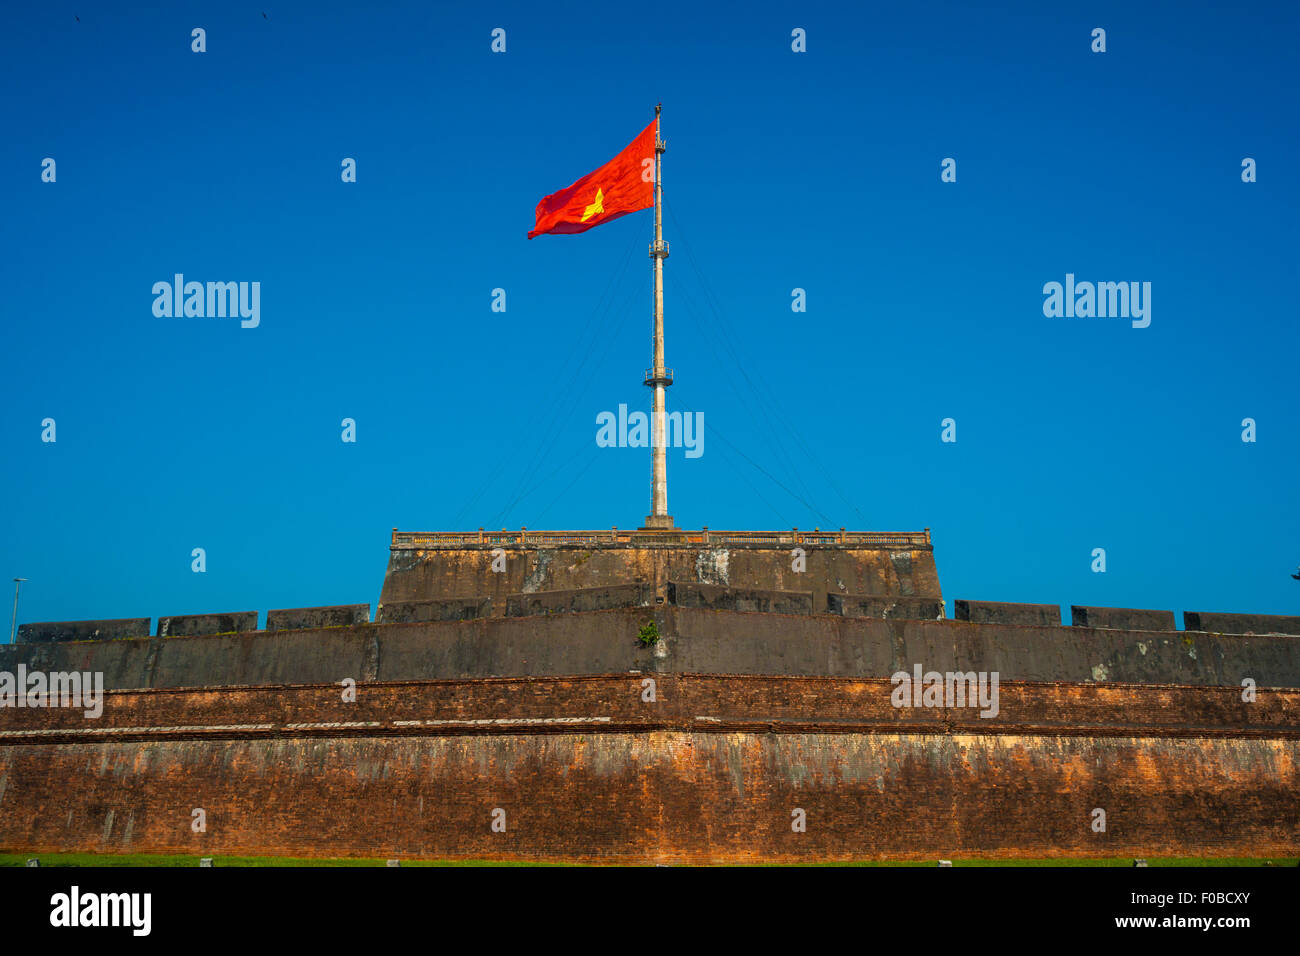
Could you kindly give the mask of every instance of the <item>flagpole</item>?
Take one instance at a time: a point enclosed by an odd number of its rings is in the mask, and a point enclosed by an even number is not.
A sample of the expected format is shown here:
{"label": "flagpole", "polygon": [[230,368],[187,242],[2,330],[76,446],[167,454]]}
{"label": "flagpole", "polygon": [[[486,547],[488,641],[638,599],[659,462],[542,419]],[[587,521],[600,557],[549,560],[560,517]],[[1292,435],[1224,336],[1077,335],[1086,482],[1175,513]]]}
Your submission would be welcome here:
{"label": "flagpole", "polygon": [[663,261],[669,254],[668,245],[662,238],[662,155],[666,147],[660,135],[661,104],[655,106],[655,237],[649,253],[653,261],[654,296],[653,366],[646,374],[644,384],[653,388],[652,438],[652,502],[651,513],[646,520],[646,528],[673,528],[673,520],[667,510],[665,387],[672,385],[672,370],[665,368],[664,355],[663,307]]}

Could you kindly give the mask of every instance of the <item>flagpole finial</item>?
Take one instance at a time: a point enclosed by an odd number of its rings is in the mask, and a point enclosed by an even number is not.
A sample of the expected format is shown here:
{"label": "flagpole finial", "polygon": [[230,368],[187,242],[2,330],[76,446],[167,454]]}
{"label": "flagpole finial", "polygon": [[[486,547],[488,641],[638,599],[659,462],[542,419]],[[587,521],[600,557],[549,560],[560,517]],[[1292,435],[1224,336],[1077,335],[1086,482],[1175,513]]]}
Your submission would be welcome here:
{"label": "flagpole finial", "polygon": [[656,118],[659,116],[662,108],[662,103],[657,103],[655,109]]}

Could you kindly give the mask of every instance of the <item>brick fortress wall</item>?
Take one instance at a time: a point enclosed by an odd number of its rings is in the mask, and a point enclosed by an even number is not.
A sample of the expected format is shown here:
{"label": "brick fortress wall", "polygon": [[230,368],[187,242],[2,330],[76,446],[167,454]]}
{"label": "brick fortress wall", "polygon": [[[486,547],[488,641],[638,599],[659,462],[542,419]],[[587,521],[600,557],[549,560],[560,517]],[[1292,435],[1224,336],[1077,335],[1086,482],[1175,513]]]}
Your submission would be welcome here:
{"label": "brick fortress wall", "polygon": [[[355,703],[344,703],[339,685],[121,692],[110,694],[98,722],[68,711],[8,710],[0,735],[0,850],[508,858],[547,860],[698,862],[1067,855],[1295,855],[1300,846],[1300,690],[1266,690],[1246,704],[1238,688],[1003,682],[998,716],[985,720],[969,709],[892,707],[888,680],[622,674],[584,677],[360,684]],[[190,829],[195,806],[207,811],[207,832]],[[1093,809],[1106,810],[1106,832],[1092,830]],[[795,808],[806,812],[806,833],[790,828]],[[505,810],[506,832],[491,830],[492,811]],[[655,701],[646,701],[647,679],[655,681]]]}
{"label": "brick fortress wall", "polygon": [[[157,637],[146,637],[148,620],[29,624],[20,645],[0,648],[0,671],[99,672],[110,692],[98,720],[64,709],[0,707],[0,850],[458,857],[647,862],[797,861],[950,856],[1291,855],[1300,852],[1300,647],[1298,618],[1185,612],[1188,630],[1176,631],[1171,611],[1073,606],[1073,625],[1062,626],[1056,606],[957,601],[956,620],[945,620],[928,534],[878,535],[879,548],[792,535],[788,542],[709,539],[708,531],[606,544],[529,541],[525,533],[465,544],[466,535],[395,535],[376,624],[365,605],[271,611],[266,632],[254,632],[256,613],[160,618]],[[923,670],[999,673],[1000,713],[986,720],[974,708],[893,708],[889,674]],[[652,621],[661,640],[645,647],[637,634]],[[193,808],[206,810],[207,832],[191,831]],[[357,681],[357,701],[343,702],[340,681]],[[806,833],[790,828],[793,810],[807,815]],[[493,809],[506,812],[505,832],[491,829]],[[1104,833],[1091,826],[1096,808],[1108,815]],[[805,569],[793,569],[792,544],[804,551]],[[1242,700],[1246,679],[1259,687],[1256,701]]]}

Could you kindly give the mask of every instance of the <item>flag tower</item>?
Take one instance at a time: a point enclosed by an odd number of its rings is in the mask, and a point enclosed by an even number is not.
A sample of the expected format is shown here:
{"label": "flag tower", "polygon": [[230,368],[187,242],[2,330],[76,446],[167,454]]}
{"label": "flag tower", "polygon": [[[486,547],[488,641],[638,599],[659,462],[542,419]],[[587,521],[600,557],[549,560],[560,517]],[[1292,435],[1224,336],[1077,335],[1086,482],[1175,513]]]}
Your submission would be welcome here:
{"label": "flag tower", "polygon": [[[655,117],[627,147],[605,164],[561,190],[544,197],[536,206],[534,228],[527,233],[529,239],[546,234],[577,234],[636,211],[655,208],[655,230],[649,253],[653,263],[653,312],[652,367],[646,369],[643,384],[654,389],[651,422],[652,465],[651,510],[642,529],[672,529],[675,525],[667,510],[666,436],[665,388],[673,383],[673,370],[664,365],[663,300],[663,261],[670,253],[662,234],[662,156],[666,146],[660,135],[661,104],[655,106]],[[646,175],[652,165],[653,177]]]}
{"label": "flag tower", "polygon": [[660,119],[661,105],[655,106],[654,176],[654,239],[650,246],[649,254],[653,261],[653,311],[652,368],[645,370],[644,385],[653,388],[652,424],[652,462],[651,513],[646,517],[645,529],[673,528],[673,520],[667,509],[665,389],[673,383],[673,370],[664,366],[663,299],[663,261],[669,256],[669,248],[662,235],[662,155],[666,147],[660,133]]}

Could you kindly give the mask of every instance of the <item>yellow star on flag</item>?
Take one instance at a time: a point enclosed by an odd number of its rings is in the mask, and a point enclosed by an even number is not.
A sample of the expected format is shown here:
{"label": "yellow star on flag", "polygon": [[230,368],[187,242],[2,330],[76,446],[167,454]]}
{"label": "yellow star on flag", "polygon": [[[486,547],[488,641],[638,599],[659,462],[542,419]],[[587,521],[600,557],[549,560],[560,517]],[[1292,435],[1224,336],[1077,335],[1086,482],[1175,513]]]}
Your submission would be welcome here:
{"label": "yellow star on flag", "polygon": [[603,191],[598,188],[594,203],[586,207],[583,215],[580,221],[585,222],[594,215],[602,214],[604,212],[603,203]]}

